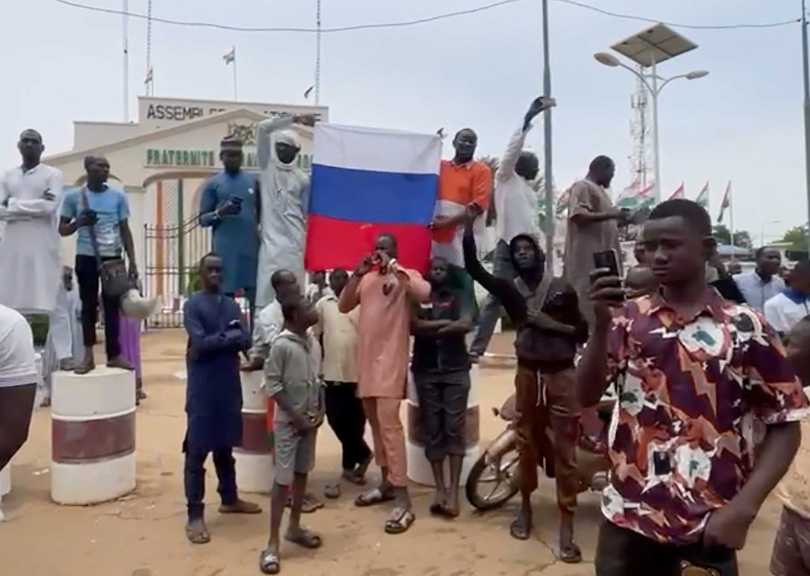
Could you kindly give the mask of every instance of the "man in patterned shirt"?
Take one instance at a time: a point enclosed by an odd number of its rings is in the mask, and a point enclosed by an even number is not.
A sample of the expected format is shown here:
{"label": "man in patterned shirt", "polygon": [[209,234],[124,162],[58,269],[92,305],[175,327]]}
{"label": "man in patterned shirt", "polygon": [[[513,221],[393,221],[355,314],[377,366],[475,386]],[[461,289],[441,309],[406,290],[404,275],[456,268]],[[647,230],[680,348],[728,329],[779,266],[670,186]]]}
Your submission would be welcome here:
{"label": "man in patterned shirt", "polygon": [[[714,249],[709,216],[703,208],[688,200],[670,200],[655,207],[642,233],[646,251],[661,288],[652,294],[625,302],[619,279],[596,275],[591,294],[597,320],[578,370],[577,387],[583,407],[595,404],[607,387],[608,377],[616,378],[619,400],[610,425],[609,446],[611,465],[610,483],[603,493],[602,510],[607,520],[601,528],[595,565],[597,576],[674,575],[693,565],[718,576],[737,576],[736,550],[744,546],[748,530],[763,502],[787,470],[801,440],[798,420],[810,414],[810,408],[776,334],[752,308],[727,301],[705,283],[705,262]],[[754,461],[753,422],[756,417],[767,425],[767,433]]]}

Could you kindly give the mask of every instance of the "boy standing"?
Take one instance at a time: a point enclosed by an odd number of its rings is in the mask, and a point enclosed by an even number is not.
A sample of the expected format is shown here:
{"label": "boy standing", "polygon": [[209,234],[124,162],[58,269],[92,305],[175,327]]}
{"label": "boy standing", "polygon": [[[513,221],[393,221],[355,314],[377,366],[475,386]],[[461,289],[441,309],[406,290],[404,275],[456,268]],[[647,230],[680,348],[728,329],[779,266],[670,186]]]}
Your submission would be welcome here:
{"label": "boy standing", "polygon": [[[357,347],[359,315],[358,308],[344,315],[338,308],[338,299],[348,281],[348,273],[343,269],[334,269],[328,278],[331,288],[316,304],[319,320],[314,331],[316,337],[321,337],[324,349],[323,376],[326,382],[325,400],[327,421],[342,445],[342,478],[356,484],[365,484],[365,474],[371,461],[371,451],[363,438],[366,422],[362,402],[357,395],[358,370],[357,365]],[[340,494],[340,480],[326,487],[326,497],[337,498]]]}
{"label": "boy standing", "polygon": [[[627,302],[618,277],[597,277],[590,296],[594,304],[595,324],[577,371],[577,390],[583,406],[596,405],[606,388],[609,375],[617,378],[619,402],[614,412],[609,432],[610,483],[603,493],[602,510],[606,520],[601,527],[595,564],[597,576],[680,574],[691,565],[724,576],[738,576],[735,550],[743,548],[749,529],[767,495],[786,472],[801,440],[798,420],[809,415],[808,404],[776,334],[750,307],[726,301],[705,282],[705,263],[716,248],[707,211],[692,201],[677,199],[661,203],[652,212],[642,234],[649,263],[661,286],[656,292]],[[754,458],[752,430],[755,418],[767,424],[767,433]]]}
{"label": "boy standing", "polygon": [[321,537],[301,527],[300,521],[308,474],[314,466],[317,428],[322,424],[324,416],[324,404],[322,383],[320,379],[320,347],[317,341],[307,330],[319,320],[315,310],[305,299],[290,299],[283,305],[284,329],[274,342],[265,369],[267,392],[276,402],[274,417],[275,478],[272,491],[270,535],[268,546],[260,555],[260,570],[266,574],[277,574],[281,570],[279,532],[288,491],[292,486],[292,504],[289,524],[285,539],[311,550],[321,546]]}
{"label": "boy standing", "polygon": [[[436,488],[435,499],[429,510],[433,514],[454,518],[460,514],[458,491],[465,448],[467,402],[470,388],[470,360],[464,336],[472,329],[472,312],[461,291],[450,288],[448,264],[444,258],[433,257],[429,280],[431,284],[431,306],[427,309],[421,307],[418,314],[412,321],[412,332],[415,336],[411,368],[420,401],[426,456],[431,465]],[[448,457],[450,466],[449,490],[445,483],[444,464]]]}

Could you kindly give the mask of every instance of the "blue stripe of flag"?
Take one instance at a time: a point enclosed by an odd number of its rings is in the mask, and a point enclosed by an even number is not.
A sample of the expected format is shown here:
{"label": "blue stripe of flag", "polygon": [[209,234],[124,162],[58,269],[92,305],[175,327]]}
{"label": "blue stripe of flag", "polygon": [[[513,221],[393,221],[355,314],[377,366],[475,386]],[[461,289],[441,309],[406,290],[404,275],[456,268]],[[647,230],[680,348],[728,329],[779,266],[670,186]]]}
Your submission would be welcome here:
{"label": "blue stripe of flag", "polygon": [[310,203],[310,213],[333,218],[357,222],[428,225],[432,220],[438,187],[438,174],[412,174],[380,172],[336,167],[314,164],[312,168],[312,195]]}

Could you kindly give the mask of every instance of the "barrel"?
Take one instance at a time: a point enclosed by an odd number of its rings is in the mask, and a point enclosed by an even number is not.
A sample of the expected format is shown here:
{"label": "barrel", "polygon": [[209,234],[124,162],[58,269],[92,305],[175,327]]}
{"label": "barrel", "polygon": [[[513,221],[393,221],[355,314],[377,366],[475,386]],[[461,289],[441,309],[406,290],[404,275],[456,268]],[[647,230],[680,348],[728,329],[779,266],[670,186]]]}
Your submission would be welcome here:
{"label": "barrel", "polygon": [[123,496],[136,488],[135,425],[135,376],[133,372],[113,368],[99,367],[84,376],[62,371],[53,373],[51,415],[52,431],[51,496],[56,503],[66,505],[85,505],[108,501]]}
{"label": "barrel", "polygon": [[0,472],[0,500],[11,491],[11,477],[10,470],[11,466],[9,462]]}
{"label": "barrel", "polygon": [[[420,406],[413,375],[409,372],[408,385],[406,453],[407,458],[408,478],[412,481],[422,485],[433,486],[434,482],[431,466],[425,455]],[[480,428],[478,382],[478,367],[474,364],[469,375],[471,382],[466,415],[466,447],[460,483],[464,484],[471,468],[477,460],[480,452],[479,447]],[[449,476],[449,464],[445,462],[445,474]]]}
{"label": "barrel", "polygon": [[264,379],[263,371],[241,373],[242,399],[242,425],[243,429],[241,446],[234,448],[237,482],[241,492],[254,493],[268,493],[272,490],[273,475],[272,440],[271,429],[268,425],[268,398],[262,387]]}

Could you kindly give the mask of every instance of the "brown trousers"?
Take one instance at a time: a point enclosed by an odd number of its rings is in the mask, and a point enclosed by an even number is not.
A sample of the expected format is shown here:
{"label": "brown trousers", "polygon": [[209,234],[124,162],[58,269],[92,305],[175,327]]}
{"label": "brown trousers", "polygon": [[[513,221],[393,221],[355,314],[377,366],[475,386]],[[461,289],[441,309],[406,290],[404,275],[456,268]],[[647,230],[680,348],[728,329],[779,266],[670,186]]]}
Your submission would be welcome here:
{"label": "brown trousers", "polygon": [[[518,412],[517,432],[521,474],[521,492],[524,496],[532,493],[538,486],[538,465],[543,464],[547,473],[553,471],[556,478],[557,503],[560,509],[565,512],[573,513],[577,505],[578,483],[576,455],[580,410],[576,395],[575,372],[572,368],[553,373],[540,375],[538,366],[519,361],[516,377],[516,404]],[[550,424],[553,439],[549,438],[546,431]]]}

